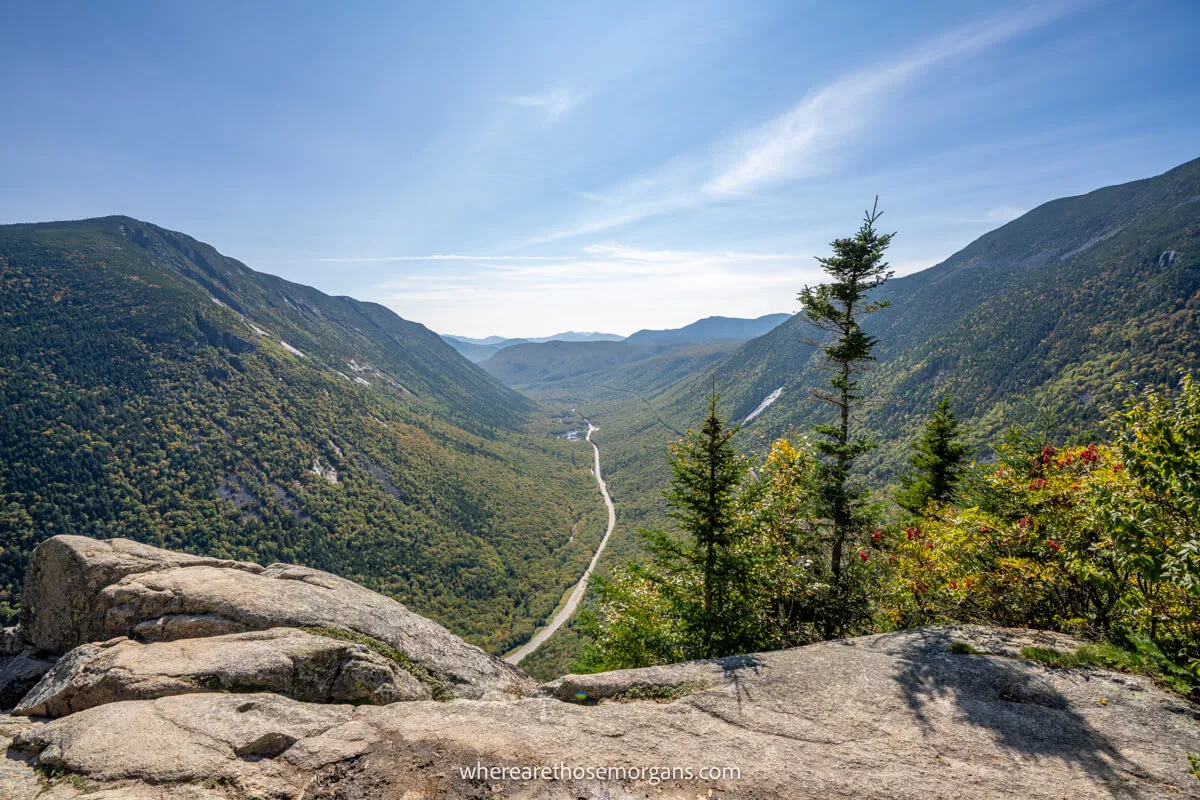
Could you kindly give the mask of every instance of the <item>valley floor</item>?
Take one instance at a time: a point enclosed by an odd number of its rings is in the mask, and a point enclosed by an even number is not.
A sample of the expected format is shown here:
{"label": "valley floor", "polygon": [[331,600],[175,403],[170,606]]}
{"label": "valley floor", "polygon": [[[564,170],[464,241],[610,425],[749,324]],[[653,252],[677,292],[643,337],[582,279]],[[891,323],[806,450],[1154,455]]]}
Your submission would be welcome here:
{"label": "valley floor", "polygon": [[591,560],[579,581],[573,588],[565,603],[555,614],[547,626],[537,631],[529,641],[506,656],[503,660],[515,665],[534,652],[572,618],[586,593],[590,579],[612,534],[616,521],[615,507],[609,493],[601,472],[599,447],[591,439],[592,433],[599,429],[588,421],[588,429],[586,439],[594,448],[594,475],[606,506],[608,515],[607,528]]}

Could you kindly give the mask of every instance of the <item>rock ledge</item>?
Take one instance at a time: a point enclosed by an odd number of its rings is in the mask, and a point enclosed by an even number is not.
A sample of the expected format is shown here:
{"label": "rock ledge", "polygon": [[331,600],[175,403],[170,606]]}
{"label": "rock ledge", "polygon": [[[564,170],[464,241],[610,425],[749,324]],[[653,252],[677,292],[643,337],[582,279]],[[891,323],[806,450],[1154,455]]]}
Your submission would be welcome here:
{"label": "rock ledge", "polygon": [[[183,556],[127,543],[59,537],[36,557],[24,639],[64,655],[21,703],[21,712],[59,718],[0,715],[0,741],[11,746],[0,768],[0,797],[13,800],[74,798],[156,800],[470,798],[942,798],[1200,798],[1200,783],[1189,773],[1187,754],[1200,752],[1200,708],[1140,678],[1093,669],[1049,669],[1018,657],[1027,645],[1073,649],[1080,643],[1058,634],[967,626],[928,628],[707,661],[561,678],[538,689],[528,678],[391,601],[326,573],[284,565],[261,566]],[[460,696],[449,703],[429,699],[431,678]],[[52,575],[63,581],[64,596],[52,591]]]}

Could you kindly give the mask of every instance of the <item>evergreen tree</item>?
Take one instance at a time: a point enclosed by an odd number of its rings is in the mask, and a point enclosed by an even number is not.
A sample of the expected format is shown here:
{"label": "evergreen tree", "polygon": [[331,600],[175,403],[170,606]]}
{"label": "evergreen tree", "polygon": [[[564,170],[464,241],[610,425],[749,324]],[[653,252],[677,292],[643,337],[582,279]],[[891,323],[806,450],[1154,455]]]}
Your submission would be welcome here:
{"label": "evergreen tree", "polygon": [[831,600],[823,626],[826,639],[842,634],[848,622],[851,598],[845,580],[844,553],[870,524],[865,487],[853,477],[853,462],[874,445],[862,436],[852,436],[851,427],[854,410],[863,404],[859,376],[868,369],[877,340],[860,327],[862,317],[888,306],[889,302],[868,300],[869,295],[893,275],[883,256],[894,235],[877,233],[875,225],[880,216],[876,201],[854,237],[834,240],[832,257],[817,259],[831,279],[831,283],[805,287],[798,297],[808,322],[826,334],[826,342],[819,344],[825,355],[825,368],[832,373],[829,390],[814,391],[814,396],[837,410],[836,422],[816,426],[816,447],[822,459],[817,471],[822,509],[830,524],[829,569],[831,584]]}
{"label": "evergreen tree", "polygon": [[966,430],[950,408],[951,398],[945,395],[926,422],[921,437],[913,446],[913,452],[909,459],[912,470],[901,476],[901,486],[896,495],[896,503],[913,514],[921,515],[931,501],[948,502],[953,499],[970,447],[960,440]]}
{"label": "evergreen tree", "polygon": [[746,534],[737,517],[737,496],[748,467],[731,443],[737,427],[728,427],[718,413],[719,396],[715,390],[707,397],[708,413],[699,431],[689,429],[669,450],[671,484],[666,494],[670,518],[677,523],[678,531],[655,529],[641,531],[647,554],[645,562],[632,562],[597,583],[599,613],[585,624],[585,633],[594,641],[594,661],[610,668],[632,667],[691,658],[714,657],[752,651],[764,640],[758,635],[751,601],[749,556],[743,546]]}
{"label": "evergreen tree", "polygon": [[746,472],[746,466],[730,442],[738,429],[726,425],[717,412],[720,395],[714,389],[707,398],[708,413],[699,431],[688,430],[682,440],[671,446],[669,460],[672,482],[667,494],[669,515],[690,539],[681,549],[677,540],[662,532],[650,532],[646,538],[651,551],[663,561],[674,559],[697,576],[700,596],[680,609],[686,630],[697,647],[696,656],[709,657],[741,652],[745,637],[742,630],[746,623],[745,609],[740,607],[744,596],[741,586],[745,571],[736,552],[738,529],[735,524],[734,504],[736,491]]}

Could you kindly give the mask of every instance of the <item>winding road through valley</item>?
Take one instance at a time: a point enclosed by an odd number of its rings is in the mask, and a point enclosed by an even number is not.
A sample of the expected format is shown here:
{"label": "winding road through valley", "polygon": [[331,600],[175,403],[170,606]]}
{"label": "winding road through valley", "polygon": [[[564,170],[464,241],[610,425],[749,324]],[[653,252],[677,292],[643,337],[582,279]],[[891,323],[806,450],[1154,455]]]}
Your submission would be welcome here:
{"label": "winding road through valley", "polygon": [[586,591],[591,576],[606,545],[614,529],[616,517],[615,508],[601,474],[599,447],[589,438],[598,428],[586,420],[588,424],[588,431],[585,438],[594,449],[594,474],[607,509],[608,517],[606,531],[584,573],[571,592],[565,604],[545,627],[537,631],[529,641],[503,658],[504,661],[515,665],[535,651],[573,616]]}

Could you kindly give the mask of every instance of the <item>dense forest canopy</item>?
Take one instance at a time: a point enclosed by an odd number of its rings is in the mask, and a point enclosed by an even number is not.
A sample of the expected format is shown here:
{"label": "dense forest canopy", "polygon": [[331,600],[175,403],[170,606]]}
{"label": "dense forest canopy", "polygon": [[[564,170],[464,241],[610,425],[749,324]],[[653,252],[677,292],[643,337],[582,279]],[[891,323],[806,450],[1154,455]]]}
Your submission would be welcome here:
{"label": "dense forest canopy", "polygon": [[503,650],[527,638],[582,569],[604,528],[604,510],[587,474],[589,458],[581,445],[553,437],[572,421],[552,418],[463,359],[433,333],[378,306],[335,297],[252,271],[190,238],[123,217],[72,223],[0,227],[0,609],[8,620],[16,613],[26,557],[40,539],[59,533],[128,537],[170,548],[240,559],[298,562],[329,570],[389,593],[489,649]]}

